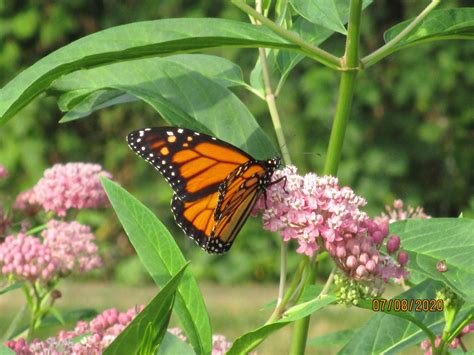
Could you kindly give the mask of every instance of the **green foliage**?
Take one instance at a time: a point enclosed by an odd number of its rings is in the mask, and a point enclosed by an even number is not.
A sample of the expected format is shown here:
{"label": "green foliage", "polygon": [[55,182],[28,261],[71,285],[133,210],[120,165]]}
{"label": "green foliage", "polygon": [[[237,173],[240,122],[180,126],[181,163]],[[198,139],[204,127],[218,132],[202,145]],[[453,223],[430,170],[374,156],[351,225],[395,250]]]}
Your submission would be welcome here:
{"label": "green foliage", "polygon": [[[400,221],[390,226],[390,231],[400,237],[403,250],[408,252],[410,262],[408,267],[434,280],[438,280],[454,291],[468,302],[474,303],[474,274],[472,270],[474,263],[474,220],[462,218],[435,218],[433,219]],[[447,271],[442,273],[437,270],[436,264],[443,260],[447,267]]]}
{"label": "green foliage", "polygon": [[[186,263],[163,287],[157,295],[152,300],[115,339],[109,347],[104,351],[104,355],[119,354],[148,354],[153,353],[152,349],[159,347],[167,330],[167,328],[171,314],[178,286],[187,267]],[[151,342],[145,347],[143,345],[144,339]],[[146,348],[148,351],[143,350]]]}
{"label": "green foliage", "polygon": [[259,328],[243,335],[236,339],[227,354],[240,354],[247,353],[253,349],[272,333],[291,323],[303,318],[337,301],[336,297],[332,295],[327,295],[321,298],[314,298],[310,301],[304,302],[288,309],[280,320],[266,324]]}
{"label": "green foliage", "polygon": [[[339,172],[339,179],[368,200],[367,212],[378,215],[385,204],[400,196],[408,204],[422,204],[431,215],[457,217],[461,211],[467,216],[474,214],[474,205],[469,181],[473,179],[474,156],[470,132],[474,123],[471,101],[474,71],[470,63],[474,50],[469,41],[427,43],[410,50],[401,51],[363,72],[359,76]],[[186,255],[203,262],[200,266],[193,265],[201,277],[232,282],[249,279],[260,280],[277,279],[278,270],[273,261],[278,257],[277,243],[267,234],[262,234],[258,222],[248,222],[232,250],[240,257],[210,258],[188,241],[174,224],[169,208],[170,190],[157,174],[131,154],[123,139],[128,132],[141,126],[166,124],[158,119],[154,109],[130,96],[117,96],[118,102],[133,102],[93,112],[93,120],[71,122],[64,126],[55,124],[61,117],[54,100],[42,98],[34,101],[19,113],[17,119],[0,128],[0,163],[4,164],[15,178],[2,183],[5,190],[19,192],[32,186],[47,167],[56,162],[86,160],[103,163],[124,186],[133,186],[137,196],[159,216],[172,231]],[[153,0],[142,1],[131,9],[121,2],[111,6],[77,0],[73,2],[40,3],[32,1],[3,3],[0,8],[0,82],[6,84],[16,73],[65,44],[101,29],[138,20],[153,20],[169,17],[222,17],[246,21],[246,17],[228,3],[189,2],[164,0],[157,5]],[[302,60],[303,56],[292,52],[267,49],[272,70],[272,83],[279,88],[278,104],[293,160],[301,172],[322,171],[329,130],[336,100],[337,76],[326,68]],[[403,22],[419,13],[423,5],[417,2],[389,5],[374,2],[365,11],[362,20],[362,52],[367,53],[383,45],[381,33],[391,28],[387,35],[404,26]],[[304,38],[338,54],[342,54],[341,37],[324,28],[297,17],[287,1],[279,1],[281,20]],[[115,241],[125,238],[112,217],[97,216],[97,225],[102,225],[99,235],[106,249],[117,260],[129,256],[130,250]],[[241,66],[246,80],[254,65],[255,51],[215,48],[211,52],[225,57]],[[269,133],[268,114],[259,100],[237,86],[231,89],[244,101],[265,131]],[[98,100],[113,103],[106,95],[115,94],[109,90],[105,93],[95,92],[73,107],[81,113]],[[442,2],[426,21],[441,11],[458,12],[449,8],[466,4],[461,1]],[[347,1],[335,1],[342,24],[347,22]],[[249,81],[261,93],[262,87],[257,65]],[[199,72],[216,81],[220,80],[210,74]],[[212,69],[213,65],[203,65],[200,70]],[[215,119],[226,119],[225,111]],[[219,82],[229,89],[231,83]]]}
{"label": "green foliage", "polygon": [[[103,185],[109,199],[130,240],[142,262],[156,283],[162,287],[186,264],[185,260],[174,240],[168,231],[152,212],[122,188],[109,180],[102,178]],[[191,272],[186,270],[178,287],[175,305],[175,310],[191,343],[196,351],[200,353],[209,353],[211,346],[211,332],[209,319],[201,293]]]}

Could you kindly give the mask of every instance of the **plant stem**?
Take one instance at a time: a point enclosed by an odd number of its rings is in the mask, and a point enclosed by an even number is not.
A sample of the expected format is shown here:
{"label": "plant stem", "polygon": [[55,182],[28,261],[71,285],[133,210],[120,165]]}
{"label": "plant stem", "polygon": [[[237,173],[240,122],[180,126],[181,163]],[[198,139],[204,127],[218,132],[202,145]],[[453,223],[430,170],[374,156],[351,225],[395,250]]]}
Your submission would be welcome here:
{"label": "plant stem", "polygon": [[296,34],[281,27],[261,14],[241,0],[231,0],[233,4],[244,12],[253,17],[278,35],[292,43],[297,45],[301,51],[303,51],[306,55],[323,64],[333,69],[339,69],[340,65],[339,58],[324,50],[309,43]]}
{"label": "plant stem", "polygon": [[[265,99],[270,113],[277,138],[285,165],[291,164],[291,159],[284,135],[278,110],[276,104],[275,96],[272,89],[265,50],[264,48],[259,48],[259,56],[264,84],[265,92]],[[287,243],[280,238],[280,275],[279,288],[277,300],[277,309],[280,304],[284,296],[286,281],[287,257]],[[256,10],[259,15],[262,11],[262,0],[256,0]],[[255,22],[260,25],[260,19]]]}
{"label": "plant stem", "polygon": [[[350,111],[357,73],[360,68],[359,63],[359,49],[360,23],[362,7],[362,0],[351,0],[348,27],[348,34],[346,42],[345,54],[343,58],[343,66],[346,70],[342,71],[341,76],[338,100],[332,128],[329,143],[324,170],[324,174],[336,175],[340,159],[343,142]],[[304,354],[308,332],[310,316],[295,322],[294,331],[290,354],[295,355]],[[314,283],[316,276],[316,267],[317,263],[314,263],[306,280],[306,285]]]}
{"label": "plant stem", "polygon": [[432,0],[430,4],[405,28],[396,36],[394,38],[378,49],[365,57],[361,60],[365,68],[374,64],[387,56],[392,53],[395,46],[408,36],[413,29],[439,4],[441,0]]}

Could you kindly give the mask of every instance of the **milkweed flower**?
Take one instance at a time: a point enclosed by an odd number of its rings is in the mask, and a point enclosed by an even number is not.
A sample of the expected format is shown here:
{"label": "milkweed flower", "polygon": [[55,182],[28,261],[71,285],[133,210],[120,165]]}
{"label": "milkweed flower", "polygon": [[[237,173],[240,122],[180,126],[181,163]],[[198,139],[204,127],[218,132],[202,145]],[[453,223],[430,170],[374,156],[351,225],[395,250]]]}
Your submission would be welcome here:
{"label": "milkweed flower", "polygon": [[[453,339],[449,345],[450,350],[451,349],[455,349],[457,348],[461,345],[461,341],[462,337],[470,333],[474,332],[474,322],[471,322],[471,323],[467,325],[461,330],[460,334]],[[424,354],[427,355],[432,355],[433,351],[431,341],[429,339],[423,340],[420,345],[420,349],[425,350]],[[435,340],[435,347],[439,346],[441,342],[441,336],[437,336]]]}
{"label": "milkweed flower", "polygon": [[396,199],[392,206],[386,205],[385,207],[386,213],[383,212],[380,217],[375,218],[378,219],[383,219],[388,220],[389,224],[399,220],[414,219],[429,219],[432,217],[425,213],[423,208],[418,206],[415,208],[409,205],[405,210],[404,207],[404,202],[400,199]]}
{"label": "milkweed flower", "polygon": [[[390,256],[384,256],[379,252],[388,234],[388,222],[384,220],[373,220],[360,209],[366,205],[366,200],[356,194],[349,186],[339,187],[338,179],[331,176],[319,176],[313,173],[302,176],[298,175],[296,167],[288,166],[273,174],[272,181],[286,178],[286,183],[282,182],[270,186],[257,202],[254,213],[259,210],[263,210],[263,225],[265,229],[279,232],[284,241],[296,240],[299,246],[296,252],[310,256],[321,248],[325,248],[342,271],[351,279],[365,279],[381,278],[387,281],[391,278],[398,280],[407,275],[402,265]],[[392,237],[391,250],[395,253],[398,249],[396,243],[396,237]]]}
{"label": "milkweed flower", "polygon": [[90,231],[90,227],[82,225],[77,222],[63,222],[52,220],[48,222],[47,227],[42,233],[43,240],[33,236],[29,236],[22,232],[15,236],[11,235],[7,236],[4,242],[0,244],[0,269],[2,274],[13,279],[35,281],[47,282],[58,276],[63,276],[73,272],[83,273],[102,266],[101,258],[97,254],[97,247],[94,243],[95,237]]}
{"label": "milkweed flower", "polygon": [[97,255],[98,251],[98,246],[94,243],[95,237],[91,232],[90,227],[76,222],[65,222],[54,220],[50,220],[47,224],[47,228],[41,233],[44,240],[44,245],[50,248],[53,258],[56,260],[61,273],[66,274],[75,271],[79,273],[84,273],[102,266],[101,258]]}
{"label": "milkweed flower", "polygon": [[3,275],[14,279],[33,281],[39,280],[46,282],[50,280],[56,276],[58,272],[58,261],[54,259],[51,249],[45,245],[36,237],[26,235],[25,233],[20,233],[16,236],[10,235],[6,237],[5,241],[0,244],[0,267]]}
{"label": "milkweed flower", "polygon": [[18,196],[15,206],[22,208],[26,203],[30,204],[38,204],[47,212],[51,211],[55,213],[59,216],[65,216],[69,209],[97,208],[108,204],[108,200],[99,180],[100,175],[111,179],[111,174],[103,170],[101,166],[97,164],[85,163],[69,163],[65,164],[56,164],[45,171],[43,176],[28,194]]}
{"label": "milkweed flower", "polygon": [[[90,321],[79,321],[73,330],[69,331],[60,331],[56,337],[51,337],[43,341],[37,339],[30,343],[28,343],[22,338],[5,342],[5,345],[17,353],[22,355],[39,354],[43,355],[50,354],[63,354],[80,355],[101,354],[130,323],[135,318],[137,314],[143,310],[144,306],[136,306],[124,312],[119,312],[116,308],[107,309]],[[212,355],[222,355],[229,349],[231,344],[221,335],[213,335]],[[167,330],[184,341],[188,341],[186,337],[182,332],[180,328],[172,328]],[[79,343],[74,339],[78,337],[82,337]]]}

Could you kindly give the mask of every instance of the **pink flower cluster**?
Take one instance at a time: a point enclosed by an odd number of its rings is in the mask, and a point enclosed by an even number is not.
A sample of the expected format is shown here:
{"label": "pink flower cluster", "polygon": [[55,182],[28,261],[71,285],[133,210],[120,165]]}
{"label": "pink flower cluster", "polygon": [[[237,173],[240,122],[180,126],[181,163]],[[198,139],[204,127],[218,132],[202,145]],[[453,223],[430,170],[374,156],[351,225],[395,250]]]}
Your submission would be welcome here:
{"label": "pink flower cluster", "polygon": [[[9,347],[17,353],[22,355],[39,354],[43,355],[50,354],[62,354],[81,355],[100,354],[128,325],[133,319],[143,308],[142,306],[132,308],[125,312],[120,312],[114,308],[106,310],[89,322],[79,321],[76,326],[72,331],[61,331],[57,337],[49,338],[44,341],[35,340],[30,344],[26,343],[24,339],[14,340],[10,340],[4,344]],[[84,335],[86,335],[79,343],[73,342],[72,339]]]}
{"label": "pink flower cluster", "polygon": [[[448,345],[450,349],[455,349],[459,347],[460,346],[462,341],[461,338],[467,334],[474,332],[474,322],[469,323],[471,324],[465,326],[462,330],[460,334],[454,338],[452,342]],[[428,340],[424,340],[420,345],[420,349],[425,350],[424,354],[427,355],[432,355],[433,351],[431,342],[427,339]],[[435,342],[435,347],[439,346],[441,342],[441,336],[437,336]]]}
{"label": "pink flower cluster", "polygon": [[46,211],[52,211],[59,216],[65,216],[69,209],[75,209],[94,208],[102,206],[108,203],[106,195],[101,185],[99,178],[101,175],[111,179],[111,174],[103,170],[100,165],[87,163],[68,163],[66,164],[57,164],[45,171],[43,176],[33,188],[25,193],[19,195],[15,204],[16,209],[24,208],[28,205],[36,204],[41,206]]}
{"label": "pink flower cluster", "polygon": [[64,274],[75,271],[82,273],[98,268],[102,266],[101,258],[97,255],[98,251],[97,245],[94,243],[95,237],[91,232],[90,227],[76,222],[65,222],[54,220],[50,220],[47,224],[47,228],[42,233],[44,240],[44,245],[51,249],[53,258],[57,260],[60,271]]}
{"label": "pink flower cluster", "polygon": [[33,281],[40,279],[45,283],[56,276],[58,268],[58,262],[53,258],[51,249],[43,244],[38,238],[32,236],[28,236],[24,233],[19,233],[16,237],[12,235],[6,237],[5,241],[0,246],[0,263],[1,271],[3,275],[12,277],[16,279],[21,279]]}
{"label": "pink flower cluster", "polygon": [[432,217],[424,213],[423,207],[419,207],[413,208],[412,206],[408,206],[405,211],[403,201],[400,199],[398,199],[393,202],[393,207],[386,205],[385,207],[387,214],[383,213],[377,218],[388,220],[389,224],[399,220],[414,219],[428,219]]}
{"label": "pink flower cluster", "polygon": [[97,247],[94,243],[95,237],[90,232],[90,228],[75,222],[63,222],[52,220],[47,223],[47,228],[42,232],[43,242],[38,238],[21,233],[16,236],[7,236],[4,242],[0,244],[0,266],[2,274],[8,277],[46,283],[55,277],[67,274],[74,271],[81,272],[86,272],[101,266],[101,260],[97,253]]}
{"label": "pink flower cluster", "polygon": [[[366,213],[359,209],[367,204],[364,199],[356,195],[350,187],[339,187],[337,178],[329,176],[318,176],[312,173],[300,176],[294,166],[288,166],[274,173],[272,180],[274,181],[282,178],[287,180],[272,185],[266,190],[266,198],[262,196],[256,204],[256,210],[263,210],[263,220],[264,228],[273,231],[278,231],[285,241],[295,239],[299,245],[297,252],[311,256],[323,246],[349,278],[359,279],[382,278],[386,280],[390,278],[399,279],[407,275],[402,265],[407,263],[407,254],[402,252],[397,264],[391,257],[383,257],[379,251],[385,239],[388,235],[388,223],[384,221],[380,222],[371,220]],[[395,253],[399,248],[393,240],[390,247],[390,254]]]}
{"label": "pink flower cluster", "polygon": [[8,171],[6,169],[3,165],[0,164],[0,180],[3,179],[7,178],[9,175]]}
{"label": "pink flower cluster", "polygon": [[[23,338],[8,341],[4,344],[18,354],[25,355],[57,355],[61,354],[80,355],[101,354],[106,347],[110,345],[117,336],[123,331],[139,312],[143,310],[144,306],[139,306],[130,309],[125,312],[120,312],[114,308],[106,310],[89,322],[79,321],[76,326],[72,331],[60,331],[57,337],[48,338],[44,341],[36,340],[29,344]],[[213,335],[213,344],[212,355],[224,355],[231,345],[223,335]],[[179,328],[172,328],[167,330],[175,335],[183,341],[187,341],[186,337]],[[74,342],[73,339],[81,336],[85,336],[78,342]]]}

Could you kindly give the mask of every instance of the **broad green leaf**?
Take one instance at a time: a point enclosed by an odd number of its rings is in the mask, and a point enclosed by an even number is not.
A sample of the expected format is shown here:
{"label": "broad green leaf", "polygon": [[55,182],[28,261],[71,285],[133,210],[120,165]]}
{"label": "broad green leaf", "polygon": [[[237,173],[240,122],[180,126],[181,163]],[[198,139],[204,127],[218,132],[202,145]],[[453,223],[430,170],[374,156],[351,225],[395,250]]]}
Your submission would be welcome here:
{"label": "broad green leaf", "polygon": [[[275,154],[275,149],[248,109],[232,92],[215,81],[204,76],[191,68],[189,54],[183,61],[183,57],[151,58],[125,62],[74,72],[57,81],[54,86],[55,91],[67,91],[77,92],[79,99],[85,97],[79,104],[83,105],[80,110],[75,107],[71,108],[75,112],[95,109],[95,105],[103,106],[102,96],[106,100],[122,93],[140,98],[154,107],[170,124],[193,129],[214,135],[241,148],[258,159],[267,159]],[[230,77],[228,61],[212,60],[210,56],[196,56],[193,66],[199,66],[200,60],[203,59],[202,66],[213,62],[214,66],[212,76],[229,82]],[[67,99],[61,100],[62,107],[67,109],[70,103],[76,103],[73,94],[67,94]],[[103,90],[112,90],[112,94],[106,94]],[[97,98],[94,92],[100,92]],[[237,78],[232,81],[238,82]],[[223,66],[219,69],[221,62]]]}
{"label": "broad green leaf", "polygon": [[249,352],[266,339],[269,335],[287,325],[290,323],[303,318],[337,301],[336,297],[332,295],[328,295],[321,299],[316,299],[299,304],[286,311],[283,318],[275,322],[266,324],[261,327],[256,329],[241,336],[235,340],[230,350],[226,354],[230,355],[233,354],[241,354]]}
{"label": "broad green leaf", "polygon": [[0,343],[0,355],[15,355],[16,353],[8,347]]}
{"label": "broad green leaf", "polygon": [[63,75],[80,69],[94,67],[115,62],[154,56],[161,56],[194,51],[218,47],[246,47],[250,48],[263,47],[298,49],[296,45],[287,42],[263,26],[254,26],[250,24],[241,22],[221,19],[211,19],[187,18],[185,19],[168,19],[134,23],[110,28],[82,38],[67,45],[50,54],[25,70],[6,85],[0,92],[0,123],[4,123],[34,98],[49,87],[53,81]]}
{"label": "broad green leaf", "polygon": [[[388,314],[378,312],[370,319],[367,324],[357,330],[352,338],[339,353],[342,354],[375,354],[398,353],[402,350],[408,347],[418,343],[427,338],[427,335],[419,327],[405,319]],[[405,292],[396,297],[398,299],[407,299],[408,301],[412,299],[435,299],[436,295],[436,290],[440,289],[441,284],[432,280],[428,280]],[[437,334],[441,331],[444,321],[443,312],[411,312],[410,315],[414,317],[420,322]]]}
{"label": "broad green leaf", "polygon": [[4,294],[9,292],[20,288],[23,287],[24,283],[23,282],[19,282],[10,285],[0,290],[0,295]]}
{"label": "broad green leaf", "polygon": [[[154,214],[125,190],[110,180],[103,178],[101,180],[108,197],[114,209],[141,261],[156,283],[162,287],[187,263],[170,233]],[[201,293],[191,272],[188,268],[184,273],[177,292],[174,311],[179,319],[188,338],[196,353],[203,354],[208,354],[211,350],[212,343],[211,339],[212,335],[209,317]]]}
{"label": "broad green leaf", "polygon": [[166,355],[173,354],[188,355],[192,355],[196,354],[190,346],[184,341],[169,332],[167,332],[164,337],[162,342],[159,348],[157,355]]}
{"label": "broad green leaf", "polygon": [[[474,8],[455,8],[451,9],[436,10],[432,12],[419,24],[409,33],[409,35],[396,45],[395,49],[411,45],[430,41],[456,39],[474,39]],[[387,43],[396,36],[414,20],[410,19],[394,26],[384,33],[384,39]]]}
{"label": "broad green leaf", "polygon": [[335,0],[289,0],[295,10],[305,19],[315,24],[336,32],[346,35],[347,31],[339,15]]}
{"label": "broad green leaf", "polygon": [[157,337],[160,332],[164,335],[169,322],[176,294],[177,288],[186,269],[189,264],[185,264],[177,274],[169,281],[165,285],[152,300],[117,337],[107,348],[104,352],[104,355],[121,354],[137,354],[143,341],[144,334],[147,333],[149,339],[154,337],[152,348],[161,343],[162,338]]}
{"label": "broad green leaf", "polygon": [[[474,220],[465,218],[434,218],[425,220],[417,219],[400,221],[390,225],[390,232],[397,235],[401,238],[401,249],[408,252],[409,258],[408,268],[419,272],[430,278],[443,282],[470,303],[474,302],[474,272],[472,268],[474,264]],[[442,273],[437,270],[436,264],[443,259],[446,264],[447,271]]]}
{"label": "broad green leaf", "polygon": [[348,329],[344,330],[338,331],[331,333],[322,335],[312,339],[308,340],[307,345],[312,346],[330,347],[335,346],[339,346],[347,344],[354,334],[355,334],[356,330],[352,329]]}
{"label": "broad green leaf", "polygon": [[[280,90],[291,71],[305,56],[299,53],[294,52],[290,52],[286,50],[267,50],[267,58],[269,70],[272,77],[277,77],[278,83],[276,91]],[[335,32],[321,26],[314,24],[301,17],[295,21],[291,30],[299,34],[302,38],[316,46],[318,46],[330,37]],[[250,81],[251,85],[264,96],[263,78],[262,80],[260,62],[257,63],[251,74]],[[336,0],[336,4],[340,19],[343,24],[347,23],[349,15],[349,2],[346,0]],[[364,9],[371,4],[374,0],[363,0],[362,8]]]}

